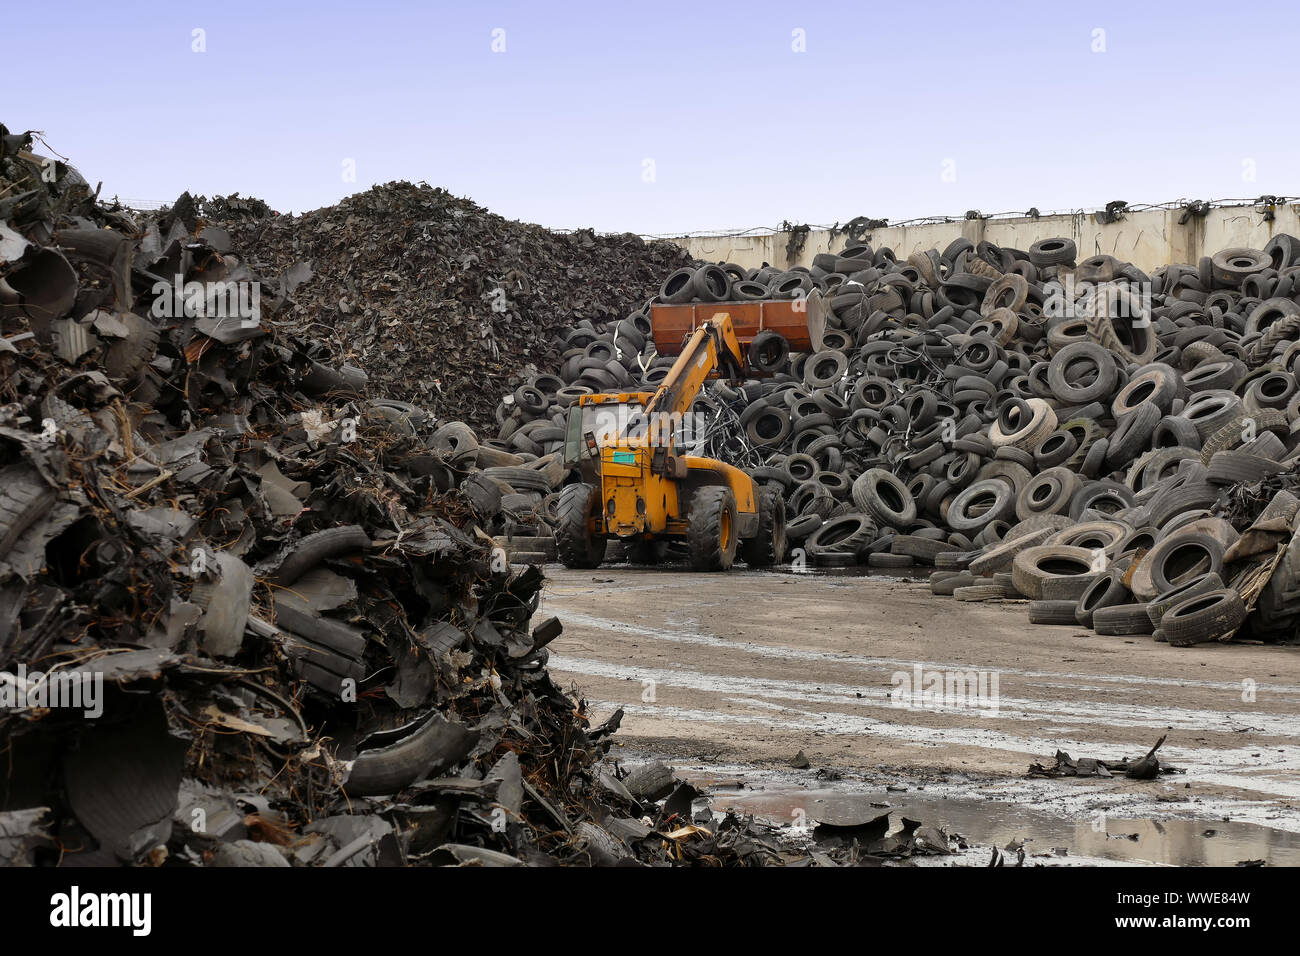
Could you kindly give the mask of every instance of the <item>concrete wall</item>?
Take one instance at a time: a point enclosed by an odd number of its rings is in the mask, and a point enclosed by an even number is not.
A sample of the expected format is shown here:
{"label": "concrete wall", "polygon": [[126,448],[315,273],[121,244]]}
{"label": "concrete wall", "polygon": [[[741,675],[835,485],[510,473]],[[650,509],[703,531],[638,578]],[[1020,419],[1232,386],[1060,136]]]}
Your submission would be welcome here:
{"label": "concrete wall", "polygon": [[[914,252],[932,248],[942,249],[961,235],[976,243],[986,239],[997,245],[1027,250],[1032,243],[1043,238],[1066,237],[1076,241],[1079,259],[1103,253],[1134,263],[1145,272],[1172,262],[1194,263],[1201,257],[1231,246],[1262,249],[1272,235],[1282,232],[1300,236],[1300,204],[1275,206],[1275,221],[1267,222],[1256,205],[1213,207],[1205,218],[1189,217],[1187,224],[1179,225],[1183,209],[1156,209],[1128,213],[1122,221],[1103,225],[1097,222],[1093,213],[920,224],[874,229],[863,238],[874,248],[891,247],[900,260]],[[756,236],[689,236],[673,240],[701,260],[733,262],[750,269],[766,262],[777,266],[810,265],[815,254],[842,250],[850,241],[841,233],[833,241],[828,230],[810,230],[802,251],[794,261],[786,259],[787,232]]]}

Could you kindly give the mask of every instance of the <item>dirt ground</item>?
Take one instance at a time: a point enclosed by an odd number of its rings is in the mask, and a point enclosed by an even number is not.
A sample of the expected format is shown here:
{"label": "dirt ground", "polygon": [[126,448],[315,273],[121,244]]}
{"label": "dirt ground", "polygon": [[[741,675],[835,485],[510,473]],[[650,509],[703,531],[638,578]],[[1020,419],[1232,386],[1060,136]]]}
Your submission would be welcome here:
{"label": "dirt ground", "polygon": [[[1101,637],[1079,627],[1029,625],[1023,602],[976,604],[931,595],[925,581],[837,574],[734,571],[724,575],[701,575],[678,569],[605,568],[579,572],[552,565],[542,608],[562,619],[566,631],[552,646],[551,671],[562,684],[580,689],[595,721],[621,706],[627,714],[617,737],[629,758],[658,755],[709,783],[710,776],[798,773],[789,762],[801,750],[817,780],[851,779],[855,785],[965,799],[1006,799],[1031,810],[1078,818],[1104,813],[1134,818],[1234,820],[1300,832],[1300,648],[1241,645],[1174,648],[1145,637]],[[1146,782],[1124,779],[1027,779],[1030,763],[1051,764],[1056,751],[1111,760],[1140,757],[1164,733],[1161,758],[1186,772]],[[890,697],[900,673],[915,679],[919,665],[922,685],[932,672],[984,672],[997,678],[997,696],[899,707]]]}

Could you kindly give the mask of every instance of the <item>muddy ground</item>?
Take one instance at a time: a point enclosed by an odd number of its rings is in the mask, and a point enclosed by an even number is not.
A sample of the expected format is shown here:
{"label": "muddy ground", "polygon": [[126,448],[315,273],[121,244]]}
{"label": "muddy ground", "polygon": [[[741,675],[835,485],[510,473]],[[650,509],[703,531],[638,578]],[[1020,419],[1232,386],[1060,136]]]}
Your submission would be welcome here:
{"label": "muddy ground", "polygon": [[[734,571],[725,575],[697,575],[681,569],[608,568],[571,571],[550,565],[543,608],[562,617],[566,632],[552,647],[551,669],[558,682],[581,689],[596,721],[622,706],[621,755],[629,762],[657,755],[713,789],[715,807],[733,806],[786,822],[883,806],[929,816],[980,842],[1001,846],[1021,840],[1042,856],[1164,863],[1300,862],[1300,648],[1244,645],[1173,648],[1146,637],[1100,637],[1078,627],[1028,625],[1023,602],[973,604],[932,596],[925,581],[851,574]],[[1055,751],[1110,760],[1139,757],[1166,732],[1161,758],[1185,771],[1146,782],[1123,779],[1030,779],[1030,763],[1051,764]],[[897,673],[915,677],[918,664],[924,681],[931,672],[985,671],[997,675],[997,697],[900,708],[891,699]],[[793,768],[790,759],[802,750],[809,766]]]}

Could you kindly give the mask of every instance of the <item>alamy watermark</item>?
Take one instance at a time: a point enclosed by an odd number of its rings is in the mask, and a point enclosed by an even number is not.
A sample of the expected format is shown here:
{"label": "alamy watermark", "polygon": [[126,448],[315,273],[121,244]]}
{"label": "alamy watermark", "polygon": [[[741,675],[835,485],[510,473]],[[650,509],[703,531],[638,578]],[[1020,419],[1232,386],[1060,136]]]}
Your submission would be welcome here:
{"label": "alamy watermark", "polygon": [[103,712],[103,676],[101,672],[85,670],[61,670],[52,672],[28,671],[25,664],[19,662],[16,673],[0,670],[0,710],[65,709],[82,710],[85,717],[91,719],[99,718]]}
{"label": "alamy watermark", "polygon": [[82,892],[78,885],[72,885],[68,891],[54,894],[50,899],[51,910],[49,920],[51,926],[57,928],[128,928],[135,937],[149,936],[151,932],[152,894],[147,892]]}
{"label": "alamy watermark", "polygon": [[702,413],[652,412],[648,414],[635,408],[620,404],[598,410],[594,415],[592,434],[600,444],[623,441],[655,448],[666,447],[692,446],[703,440],[708,418]]}
{"label": "alamy watermark", "polygon": [[1130,319],[1134,328],[1150,326],[1153,301],[1151,282],[1120,280],[1098,283],[1076,280],[1073,275],[1067,275],[1063,281],[1054,279],[1044,284],[1043,315],[1050,318],[1088,318],[1102,311],[1114,318]]}
{"label": "alamy watermark", "polygon": [[999,708],[999,674],[995,671],[977,671],[929,670],[917,662],[910,671],[895,671],[891,678],[890,702],[893,707],[921,710],[938,710],[971,709],[979,711],[982,716],[996,716]]}
{"label": "alamy watermark", "polygon": [[239,319],[241,328],[254,328],[260,324],[260,281],[241,281],[185,282],[182,275],[177,274],[172,284],[162,280],[155,282],[151,290],[155,298],[151,310],[152,317],[160,319],[195,318]]}

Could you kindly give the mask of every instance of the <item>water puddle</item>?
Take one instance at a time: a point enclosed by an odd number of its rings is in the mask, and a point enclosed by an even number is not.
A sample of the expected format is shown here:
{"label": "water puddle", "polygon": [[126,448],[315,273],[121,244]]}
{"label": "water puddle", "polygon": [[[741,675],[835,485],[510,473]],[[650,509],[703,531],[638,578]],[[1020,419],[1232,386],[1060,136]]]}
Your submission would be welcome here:
{"label": "water puddle", "polygon": [[857,823],[890,811],[965,837],[968,843],[1003,848],[1023,845],[1029,862],[1066,862],[1072,858],[1123,863],[1188,866],[1233,866],[1244,861],[1262,861],[1269,866],[1300,866],[1300,834],[1251,823],[1179,819],[1162,821],[1099,815],[1071,820],[1006,802],[947,797],[916,790],[903,793],[874,787],[804,789],[797,786],[754,784],[747,774],[743,787],[722,777],[679,768],[678,773],[697,785],[709,784],[712,809],[753,815],[770,823],[790,826],[806,819],[808,827],[820,822],[842,825]]}

